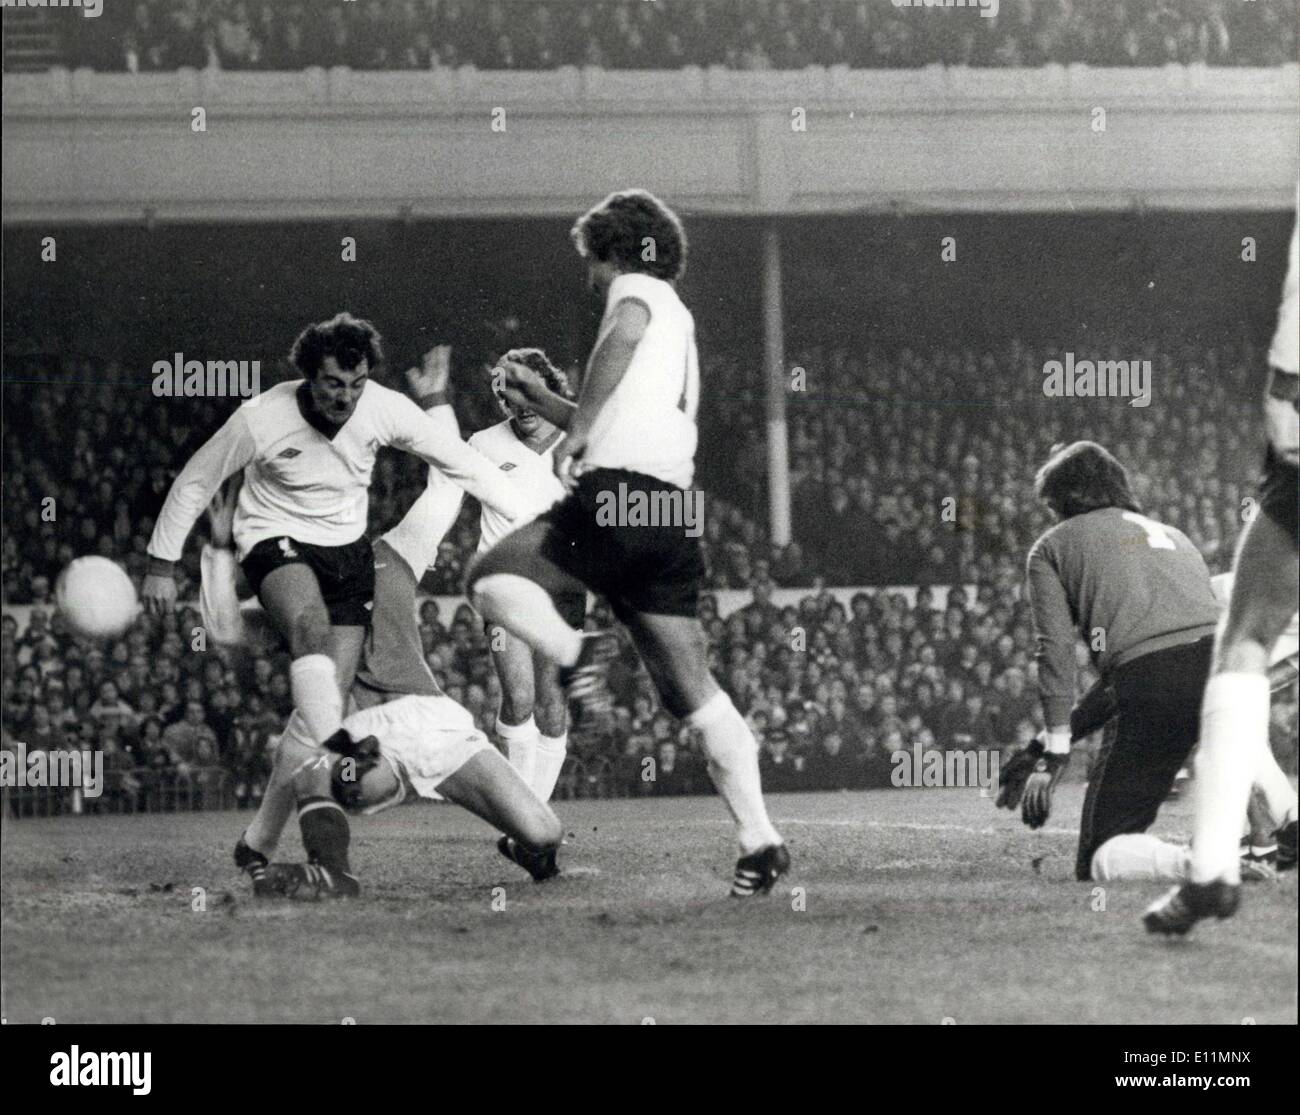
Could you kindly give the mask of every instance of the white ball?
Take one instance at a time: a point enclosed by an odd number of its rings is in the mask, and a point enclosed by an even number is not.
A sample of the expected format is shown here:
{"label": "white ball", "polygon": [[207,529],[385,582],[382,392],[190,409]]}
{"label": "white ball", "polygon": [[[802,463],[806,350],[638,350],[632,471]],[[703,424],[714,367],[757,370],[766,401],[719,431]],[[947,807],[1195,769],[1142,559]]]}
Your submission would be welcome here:
{"label": "white ball", "polygon": [[94,638],[110,638],[119,635],[129,627],[136,617],[139,607],[136,591],[128,575],[119,565],[102,556],[87,556],[72,561],[61,573],[56,586],[56,604],[69,626],[77,634]]}

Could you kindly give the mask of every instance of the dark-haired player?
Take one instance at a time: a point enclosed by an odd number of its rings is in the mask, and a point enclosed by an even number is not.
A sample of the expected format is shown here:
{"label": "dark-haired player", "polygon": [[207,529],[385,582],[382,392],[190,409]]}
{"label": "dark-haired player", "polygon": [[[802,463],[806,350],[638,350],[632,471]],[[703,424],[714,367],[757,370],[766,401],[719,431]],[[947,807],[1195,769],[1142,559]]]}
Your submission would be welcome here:
{"label": "dark-haired player", "polygon": [[[511,762],[543,801],[549,800],[567,755],[567,706],[556,665],[502,627],[488,623],[489,646],[503,690],[496,726]],[[468,443],[495,463],[520,492],[528,518],[537,517],[563,498],[564,490],[553,470],[553,453],[564,432],[532,407],[509,402],[498,383],[493,391],[507,418],[471,436]],[[564,373],[554,367],[541,349],[525,348],[508,351],[502,359],[531,368],[553,393],[571,401],[574,397]],[[577,630],[582,629],[586,608],[586,588],[574,580],[567,591],[557,593],[554,600],[565,622]],[[479,554],[487,551],[517,526],[486,505],[481,516]]]}
{"label": "dark-haired player", "polygon": [[374,560],[367,537],[368,487],[378,448],[389,445],[414,453],[458,485],[512,518],[518,511],[518,495],[485,458],[427,416],[410,399],[369,380],[382,358],[381,339],[372,325],[342,312],[331,320],[308,326],[295,341],[290,359],[304,378],[280,384],[243,404],[188,462],[171,486],[148,547],[150,566],[142,591],[146,608],[169,611],[177,595],[172,569],[195,522],[226,479],[243,469],[244,477],[233,524],[234,543],[246,577],[291,650],[290,683],[296,711],[313,743],[321,744],[340,730],[343,698],[356,670],[374,592]]}
{"label": "dark-haired player", "polygon": [[[1052,791],[1068,760],[1071,741],[1070,719],[1076,690],[1075,640],[1081,636],[1114,696],[1117,711],[1094,764],[1085,799],[1076,862],[1076,877],[1081,880],[1186,878],[1187,850],[1146,833],[1198,738],[1198,711],[1207,676],[1218,608],[1205,560],[1183,532],[1142,515],[1122,464],[1099,444],[1082,440],[1055,451],[1036,476],[1035,493],[1061,520],[1034,543],[1027,562],[1028,590],[1035,627],[1039,686],[1046,727],[1046,735],[1004,766],[999,806],[1022,809],[1026,823],[1037,829],[1048,819]],[[1237,814],[1238,837],[1245,803]]]}
{"label": "dark-haired player", "polygon": [[[1202,917],[1230,918],[1240,901],[1239,824],[1257,773],[1269,751],[1270,660],[1275,646],[1300,604],[1300,543],[1297,531],[1298,470],[1300,449],[1300,227],[1293,228],[1279,321],[1269,355],[1269,381],[1264,404],[1268,439],[1259,512],[1245,527],[1235,559],[1232,592],[1214,647],[1213,673],[1204,693],[1193,796],[1194,820],[1190,878],[1152,905],[1143,921],[1149,932],[1184,934]],[[1294,849],[1297,823],[1293,814],[1279,836]]]}
{"label": "dark-haired player", "polygon": [[[460,491],[438,477],[398,525],[375,544],[375,605],[351,699],[355,710],[343,719],[343,730],[319,748],[306,733],[301,718],[292,718],[277,745],[277,768],[288,772],[273,794],[280,799],[266,820],[258,864],[246,863],[258,897],[288,893],[306,885],[319,895],[354,897],[361,889],[349,861],[350,828],[344,810],[372,813],[407,800],[444,798],[461,805],[504,832],[498,849],[540,881],[558,874],[556,855],[561,836],[560,822],[475,726],[471,714],[442,693],[424,661],[415,616],[416,588],[460,502]],[[223,494],[210,505],[211,542],[203,548],[202,615],[216,642],[236,649],[245,643],[247,630],[263,613],[242,613],[235,592],[235,559],[231,547],[232,506]],[[268,863],[282,830],[296,805],[307,862],[303,864]]]}
{"label": "dark-haired player", "polygon": [[503,361],[503,389],[511,403],[536,410],[568,435],[554,451],[555,469],[568,494],[562,502],[479,557],[469,576],[475,604],[487,620],[499,624],[563,667],[566,687],[584,720],[609,700],[603,676],[614,641],[608,633],[581,634],[565,621],[552,600],[576,579],[603,596],[629,630],[667,709],[700,732],[713,781],[736,821],[741,852],[731,892],[738,897],[767,892],[789,866],[789,856],[766,811],[761,791],[756,742],[744,720],[709,671],[705,638],[697,616],[698,586],[704,569],[697,535],[682,516],[658,515],[650,525],[635,525],[610,512],[611,506],[685,507],[694,471],[699,375],[693,319],[673,287],[685,269],[686,237],[676,214],[645,190],[615,192],[579,219],[571,232],[576,248],[587,264],[589,285],[605,309],[577,405],[553,392],[527,365]]}

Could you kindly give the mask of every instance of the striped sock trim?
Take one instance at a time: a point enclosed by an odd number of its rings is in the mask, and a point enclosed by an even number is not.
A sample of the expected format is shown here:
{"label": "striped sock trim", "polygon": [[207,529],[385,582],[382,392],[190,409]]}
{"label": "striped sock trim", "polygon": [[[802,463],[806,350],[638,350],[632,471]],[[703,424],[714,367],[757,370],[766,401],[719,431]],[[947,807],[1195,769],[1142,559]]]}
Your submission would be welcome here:
{"label": "striped sock trim", "polygon": [[297,813],[299,818],[312,811],[324,808],[331,808],[346,816],[346,812],[339,803],[330,798],[314,797],[304,800],[299,806]]}

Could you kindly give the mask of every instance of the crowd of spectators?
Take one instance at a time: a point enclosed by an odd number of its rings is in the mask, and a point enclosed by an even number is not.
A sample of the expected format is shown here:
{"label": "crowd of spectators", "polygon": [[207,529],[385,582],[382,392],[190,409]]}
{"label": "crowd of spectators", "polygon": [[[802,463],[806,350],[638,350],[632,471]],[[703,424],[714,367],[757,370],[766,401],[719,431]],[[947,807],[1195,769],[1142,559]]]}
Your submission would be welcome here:
{"label": "crowd of spectators", "polygon": [[[712,593],[701,604],[713,668],[762,741],[766,783],[774,789],[887,785],[892,754],[917,747],[1000,749],[1029,740],[1040,725],[1030,624],[1020,592],[1024,553],[1049,520],[1032,495],[1032,475],[1056,440],[1091,436],[1109,446],[1133,471],[1135,493],[1150,515],[1185,529],[1216,570],[1226,567],[1254,490],[1259,448],[1253,352],[1241,346],[1150,349],[1152,405],[1134,408],[1125,399],[1047,398],[1041,369],[1052,354],[1014,341],[997,352],[801,350],[802,388],[791,392],[791,454],[796,542],[777,550],[745,507],[761,506],[765,486],[763,413],[749,374],[724,358],[706,362],[705,438],[728,445],[727,468],[704,476],[709,586],[750,589],[749,604],[723,617]],[[38,390],[7,389],[4,423],[3,602],[32,605],[25,629],[9,614],[0,633],[5,739],[47,749],[91,747],[105,752],[107,769],[139,790],[139,773],[226,771],[233,801],[255,804],[270,768],[269,744],[289,712],[288,662],[277,646],[237,655],[193,639],[201,620],[192,608],[166,620],[145,620],[109,646],[74,640],[51,605],[54,577],[71,557],[93,552],[121,561],[138,580],[152,523],[175,473],[220,421],[228,404],[156,399],[148,389],[43,386]],[[708,778],[695,738],[663,711],[629,641],[612,679],[619,702],[614,737],[574,754],[561,782],[564,793],[660,794],[705,789]],[[426,602],[419,621],[426,659],[444,689],[490,731],[500,695],[481,626],[466,605],[448,619]],[[377,467],[372,502],[372,535],[396,521],[423,486],[423,465],[386,453]],[[478,538],[470,502],[424,587],[456,594]],[[885,587],[838,601],[825,585],[922,585],[914,601]],[[196,599],[197,537],[187,551],[180,599]],[[1276,728],[1295,737],[1293,694],[1275,706]],[[774,585],[806,590],[797,604],[773,604]],[[715,488],[734,494],[738,507],[708,497]],[[612,622],[602,603],[590,622]],[[94,369],[63,369],[84,382]]]}
{"label": "crowd of spectators", "polygon": [[1146,66],[1199,62],[1215,65],[1276,65],[1296,60],[1296,0],[999,0],[996,17],[986,19],[977,8],[897,7],[888,0],[426,0],[379,0],[318,6],[296,0],[125,0],[108,4],[101,19],[67,21],[63,53],[66,64],[121,71],[159,71],[214,66],[229,70],[295,70],[313,66],[344,66],[365,70],[423,70],[469,66],[487,70],[546,70],[568,65],[624,69],[676,69],[691,65],[761,70],[843,65],[855,68],[906,68],[932,64],[1008,67],[1077,62],[1100,66]]}
{"label": "crowd of spectators", "polygon": [[[1048,511],[1032,497],[1032,478],[1055,443],[1089,437],[1105,445],[1132,470],[1135,493],[1149,515],[1181,528],[1194,540],[1215,572],[1226,570],[1255,492],[1261,448],[1258,406],[1260,354],[1243,345],[1144,344],[1128,350],[1108,345],[1091,354],[1097,358],[1150,360],[1151,401],[1144,407],[1122,398],[1048,397],[1044,392],[1044,365],[1062,353],[1014,341],[997,351],[948,350],[887,352],[811,346],[793,351],[789,361],[803,372],[789,393],[789,447],[795,548],[765,562],[741,551],[733,538],[716,540],[712,583],[719,587],[745,587],[755,575],[783,585],[804,585],[813,569],[833,584],[990,583],[1005,591],[1020,583],[1027,546],[1051,524]],[[706,368],[708,438],[729,448],[708,481],[746,508],[760,508],[766,499],[766,419],[751,367],[717,357]]]}

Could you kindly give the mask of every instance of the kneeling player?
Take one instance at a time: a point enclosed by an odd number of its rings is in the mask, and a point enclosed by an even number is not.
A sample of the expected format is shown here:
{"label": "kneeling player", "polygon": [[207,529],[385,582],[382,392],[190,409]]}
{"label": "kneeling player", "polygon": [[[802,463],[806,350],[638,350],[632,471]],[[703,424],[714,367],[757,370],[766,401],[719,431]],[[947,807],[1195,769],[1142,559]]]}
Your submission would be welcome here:
{"label": "kneeling player", "polygon": [[[564,763],[567,749],[567,703],[556,664],[499,625],[488,623],[489,648],[503,689],[496,730],[506,746],[509,759],[542,800],[549,800]],[[471,436],[468,443],[497,465],[524,498],[524,519],[535,519],[564,497],[564,490],[553,470],[553,452],[564,432],[533,408],[510,402],[499,383],[493,388],[506,419]],[[502,360],[522,364],[537,374],[551,392],[569,401],[574,397],[564,374],[552,364],[540,349],[530,348],[507,351]],[[585,617],[586,588],[574,580],[567,591],[557,591],[553,599],[567,625],[581,631]],[[488,505],[482,506],[479,553],[484,553],[523,523],[508,521]]]}
{"label": "kneeling player", "polygon": [[1100,445],[1083,440],[1056,451],[1036,476],[1036,493],[1061,520],[1033,545],[1028,558],[1028,590],[1036,632],[1039,681],[1047,738],[1014,758],[1003,768],[998,806],[1022,809],[1027,825],[1040,828],[1048,819],[1053,789],[1068,762],[1076,671],[1075,632],[1082,635],[1106,684],[1113,689],[1116,711],[1095,762],[1084,803],[1076,865],[1079,880],[1183,878],[1187,869],[1187,850],[1146,833],[1198,739],[1197,711],[1209,671],[1212,638],[1218,611],[1205,561],[1184,533],[1141,515],[1123,466]]}
{"label": "kneeling player", "polygon": [[[236,844],[235,863],[252,877],[256,895],[279,893],[294,871],[335,893],[356,892],[346,860],[346,822],[330,790],[331,781],[355,783],[351,805],[394,804],[399,784],[404,798],[442,793],[505,831],[499,850],[540,879],[554,873],[559,824],[498,753],[486,754],[469,713],[441,693],[423,658],[415,607],[417,584],[458,513],[462,489],[432,468],[426,488],[403,519],[374,545],[374,604],[349,698],[358,709],[320,748],[301,718],[292,717],[277,747],[277,768],[291,775],[270,785],[257,816],[258,829]],[[234,555],[230,548],[233,507],[229,499],[217,498],[209,510],[212,544],[204,548],[201,604],[205,625],[217,642],[240,646],[246,625],[235,594]],[[269,863],[295,804],[299,804],[304,843],[326,874],[286,869]],[[455,419],[441,394],[446,367],[407,373],[416,394],[431,404],[428,415],[449,436],[455,436]],[[379,739],[379,753],[355,743],[354,731]]]}
{"label": "kneeling player", "polygon": [[469,712],[445,696],[409,695],[346,716],[339,752],[332,750],[332,741],[302,764],[292,779],[307,864],[269,864],[263,887],[291,894],[304,884],[333,897],[353,897],[360,891],[348,859],[349,827],[343,810],[370,814],[405,801],[444,798],[466,808],[505,834],[499,848],[540,882],[559,873],[556,857],[562,834],[560,822],[547,805],[539,800],[473,721]]}

